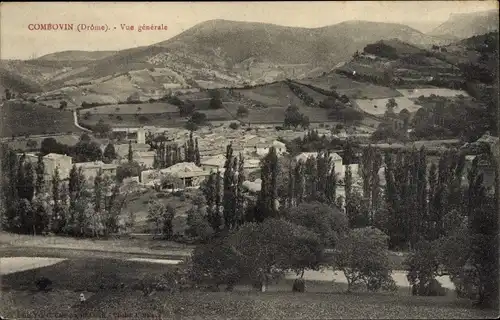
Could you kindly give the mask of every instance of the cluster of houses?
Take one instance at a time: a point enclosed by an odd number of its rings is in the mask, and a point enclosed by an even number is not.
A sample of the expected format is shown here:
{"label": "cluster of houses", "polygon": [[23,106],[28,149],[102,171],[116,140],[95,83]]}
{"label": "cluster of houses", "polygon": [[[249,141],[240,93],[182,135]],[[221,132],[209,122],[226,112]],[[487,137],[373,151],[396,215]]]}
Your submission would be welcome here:
{"label": "cluster of houses", "polygon": [[[212,172],[223,172],[226,159],[225,153],[228,144],[232,145],[234,156],[243,155],[244,159],[244,170],[247,175],[258,171],[260,167],[260,160],[274,147],[279,157],[287,153],[286,146],[279,138],[291,139],[302,136],[304,132],[284,131],[278,132],[273,128],[257,127],[250,130],[232,130],[213,128],[211,130],[195,132],[201,159],[199,166],[191,162],[182,162],[163,169],[153,169],[156,153],[146,141],[148,137],[161,135],[181,147],[182,154],[184,144],[189,138],[190,131],[179,129],[167,129],[159,130],[153,127],[142,127],[144,128],[113,129],[117,130],[127,130],[127,134],[134,133],[135,138],[133,143],[115,143],[114,146],[117,157],[112,163],[105,163],[101,161],[75,163],[69,155],[51,153],[44,156],[45,172],[46,180],[50,181],[57,167],[61,180],[68,179],[71,169],[75,165],[77,169],[81,169],[87,181],[91,185],[100,170],[104,176],[112,178],[116,176],[118,167],[128,161],[129,149],[131,147],[134,161],[142,167],[142,171],[139,176],[130,178],[125,181],[135,181],[145,187],[155,187],[167,176],[175,177],[180,184],[176,188],[198,187],[203,180]],[[342,164],[342,158],[336,153],[331,155],[338,175],[342,178],[345,173],[345,168]],[[26,153],[26,160],[35,164],[38,160],[38,155],[34,153]],[[315,157],[317,153],[303,153],[297,156],[296,160],[306,160],[310,157]],[[259,180],[247,182],[249,183],[258,184]],[[357,168],[352,168],[353,174],[357,173]],[[107,144],[103,143],[101,147],[103,151]],[[166,184],[163,188],[170,188]]]}

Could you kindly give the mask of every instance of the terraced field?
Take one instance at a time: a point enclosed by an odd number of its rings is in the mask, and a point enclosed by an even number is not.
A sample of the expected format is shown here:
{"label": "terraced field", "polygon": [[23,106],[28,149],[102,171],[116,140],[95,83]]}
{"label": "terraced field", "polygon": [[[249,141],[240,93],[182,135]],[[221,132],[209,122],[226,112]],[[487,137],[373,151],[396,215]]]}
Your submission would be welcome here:
{"label": "terraced field", "polygon": [[468,93],[462,90],[456,90],[445,88],[420,88],[418,89],[397,89],[401,94],[408,98],[417,98],[421,96],[427,97],[433,94],[437,96],[448,97],[455,97],[461,95],[468,97]]}
{"label": "terraced field", "polygon": [[302,101],[291,91],[286,83],[282,82],[272,84],[248,89],[238,89],[233,91],[241,94],[247,98],[255,101],[264,105],[271,107],[277,107],[275,106],[286,107],[291,103],[299,107],[306,107]]}
{"label": "terraced field", "polygon": [[403,94],[394,89],[363,82],[355,81],[339,74],[332,73],[331,74],[313,79],[302,79],[296,82],[308,84],[325,90],[335,90],[340,95],[345,95],[350,98],[358,98],[365,97],[368,99],[377,99],[395,97],[399,97]]}
{"label": "terraced field", "polygon": [[[373,115],[383,115],[386,110],[386,105],[389,99],[388,97],[384,99],[358,99],[354,100],[355,104],[361,109],[366,112]],[[399,113],[401,110],[406,109],[412,113],[416,111],[422,107],[418,105],[413,101],[405,97],[400,97],[398,98],[394,98],[397,104],[397,106],[394,110],[395,113]]]}
{"label": "terraced field", "polygon": [[115,115],[130,114],[143,114],[168,113],[175,113],[179,111],[178,107],[174,105],[164,102],[155,102],[153,103],[129,104],[116,104],[112,105],[100,106],[82,110],[79,112],[82,114],[89,112],[96,115],[104,115],[111,114]]}

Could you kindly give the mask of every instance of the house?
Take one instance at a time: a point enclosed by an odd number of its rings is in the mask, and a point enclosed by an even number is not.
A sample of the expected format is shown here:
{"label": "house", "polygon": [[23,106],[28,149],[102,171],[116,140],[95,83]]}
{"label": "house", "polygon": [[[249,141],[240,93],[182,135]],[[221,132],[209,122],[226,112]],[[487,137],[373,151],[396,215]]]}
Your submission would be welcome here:
{"label": "house", "polygon": [[180,180],[182,188],[199,186],[206,176],[207,176],[211,173],[197,166],[193,163],[189,162],[181,162],[167,168],[159,170],[149,170],[141,172],[141,182],[144,184],[149,184],[160,183],[162,176],[166,176],[171,175],[171,176]]}
{"label": "house", "polygon": [[209,172],[212,171],[216,171],[218,168],[219,170],[223,168],[226,161],[226,156],[221,154],[201,160],[200,162],[202,169]]}
{"label": "house", "polygon": [[[68,179],[72,166],[72,159],[70,156],[59,154],[53,153],[49,153],[43,157],[43,161],[45,168],[45,176],[46,180],[50,180],[54,174],[56,168],[58,169],[60,180]],[[26,153],[25,161],[29,161],[35,166],[38,161],[38,155],[33,153]]]}
{"label": "house", "polygon": [[102,177],[108,177],[112,178],[116,177],[117,165],[115,164],[106,164],[101,161],[93,161],[95,162],[90,162],[76,163],[75,165],[78,169],[82,168],[82,172],[88,183],[92,183],[100,170],[102,171]]}
{"label": "house", "polygon": [[256,171],[260,169],[261,165],[260,164],[260,160],[258,159],[244,159],[244,168],[245,174],[248,174]]}
{"label": "house", "polygon": [[154,163],[155,159],[156,153],[155,151],[135,151],[133,154],[133,161],[137,162],[138,164],[143,166],[146,168],[153,168]]}
{"label": "house", "polygon": [[[123,159],[127,159],[129,150],[129,144],[127,143],[125,144],[119,144],[115,145],[115,151],[117,155],[118,158]],[[131,144],[132,148],[132,152],[142,152],[149,151],[152,147],[148,144],[143,144],[133,143]]]}
{"label": "house", "polygon": [[56,168],[58,168],[60,178],[65,179],[69,178],[69,174],[72,167],[72,158],[69,156],[60,154],[52,153],[48,153],[44,158],[44,162],[47,172],[54,173]]}
{"label": "house", "polygon": [[[257,143],[255,140],[253,140],[245,142],[245,151],[248,153],[254,153],[261,157],[263,157],[267,155],[268,154],[271,147],[274,147],[279,157],[280,156],[287,152],[286,151],[286,145],[283,143],[277,140],[275,140],[271,142],[265,142],[265,139],[260,140],[260,138]],[[253,148],[249,146],[249,144],[254,142]]]}
{"label": "house", "polygon": [[[339,176],[343,176],[345,173],[345,169],[342,162],[343,161],[341,156],[336,153],[330,153],[330,158],[332,162],[335,167],[335,171]],[[315,158],[318,156],[318,152],[303,152],[296,156],[295,159],[298,163],[300,161],[305,162],[310,158]]]}

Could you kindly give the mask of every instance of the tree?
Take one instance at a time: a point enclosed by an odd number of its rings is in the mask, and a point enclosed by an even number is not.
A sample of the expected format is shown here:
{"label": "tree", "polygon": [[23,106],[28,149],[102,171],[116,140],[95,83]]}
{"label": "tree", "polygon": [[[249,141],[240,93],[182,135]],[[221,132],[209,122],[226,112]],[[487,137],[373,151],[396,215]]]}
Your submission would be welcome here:
{"label": "tree", "polygon": [[122,182],[124,178],[132,177],[136,177],[140,176],[141,170],[141,166],[136,162],[134,161],[126,163],[120,164],[117,168],[116,174],[116,178],[118,182]]}
{"label": "tree", "polygon": [[113,160],[117,158],[117,155],[113,144],[110,141],[106,147],[103,154],[103,162],[106,163],[111,163],[112,161]]}
{"label": "tree", "polygon": [[409,111],[405,108],[401,110],[399,114],[400,119],[401,119],[404,121],[404,125],[406,129],[409,125],[409,121],[411,117],[411,115]]}
{"label": "tree", "polygon": [[394,98],[390,98],[386,104],[386,110],[387,114],[393,115],[394,114],[394,110],[398,105]]}
{"label": "tree", "polygon": [[133,150],[131,141],[129,141],[129,144],[127,158],[129,163],[131,163],[133,160]]}
{"label": "tree", "polygon": [[207,120],[206,114],[205,114],[201,112],[193,112],[191,116],[190,121],[195,124],[200,125],[204,124]]}
{"label": "tree", "polygon": [[335,207],[317,202],[313,202],[311,203],[303,203],[291,208],[286,215],[286,219],[295,224],[305,227],[318,235],[325,246],[329,248],[334,248],[338,243],[339,239],[343,238],[347,232],[348,228],[347,220],[345,214],[343,213]]}
{"label": "tree", "polygon": [[223,105],[221,99],[221,95],[219,91],[215,89],[213,90],[209,90],[209,93],[211,97],[209,106],[211,110],[212,109],[219,109],[223,107]]}
{"label": "tree", "polygon": [[194,159],[194,161],[197,166],[201,166],[201,159],[199,147],[198,142],[198,138],[196,138],[195,141]]}
{"label": "tree", "polygon": [[60,101],[59,109],[63,110],[66,109],[66,108],[68,104],[67,105],[67,101],[61,100],[63,101]]}
{"label": "tree", "polygon": [[257,204],[257,217],[255,217],[257,221],[262,221],[269,217],[276,217],[278,213],[277,183],[277,179],[279,171],[278,159],[276,151],[274,147],[271,147],[268,154],[262,159],[261,166],[261,190],[259,193]]}
{"label": "tree", "polygon": [[222,201],[223,205],[223,215],[225,228],[229,230],[235,227],[236,199],[236,181],[235,179],[236,175],[235,170],[237,169],[236,164],[237,164],[236,159],[233,155],[232,144],[228,144],[226,150],[226,161],[224,165],[223,186],[223,197]]}
{"label": "tree", "polygon": [[435,278],[443,275],[442,264],[440,260],[440,250],[442,249],[439,241],[430,242],[426,241],[422,241],[416,246],[416,250],[410,253],[404,262],[407,272],[408,272],[407,277],[409,282],[412,286],[414,295],[431,296],[446,295],[444,290]]}
{"label": "tree", "polygon": [[53,174],[51,183],[52,187],[52,197],[53,207],[52,211],[53,215],[49,221],[49,225],[54,233],[58,233],[62,231],[66,223],[64,213],[64,211],[61,194],[61,188],[60,177],[58,167],[56,167]]}
{"label": "tree", "polygon": [[49,137],[51,138],[46,138],[42,140],[40,149],[40,153],[43,155],[50,154],[48,153],[68,154],[69,152],[69,147],[63,144],[58,143],[55,138]]}
{"label": "tree", "polygon": [[244,106],[240,105],[237,110],[237,117],[239,117],[239,118],[248,116],[249,112],[248,108],[247,108]]}
{"label": "tree", "polygon": [[[178,104],[174,104],[178,106],[180,115],[182,117],[187,117],[191,116],[194,112],[196,108],[194,102],[190,101],[192,100],[187,100],[185,103],[183,102],[179,99],[180,103]],[[175,97],[176,98],[178,99],[179,98]]]}
{"label": "tree", "polygon": [[35,169],[36,175],[35,190],[36,194],[40,194],[44,192],[45,190],[45,165],[43,161],[43,157],[40,153],[38,156],[38,160]]}
{"label": "tree", "polygon": [[318,269],[323,260],[323,247],[318,236],[304,227],[295,225],[285,220],[277,219],[269,219],[261,223],[246,223],[235,233],[229,236],[228,240],[238,258],[240,269],[239,274],[247,277],[253,282],[259,284],[262,291],[265,291],[268,284],[271,279],[281,276],[286,270],[292,270],[302,275],[305,269]]}
{"label": "tree", "polygon": [[5,89],[5,98],[6,100],[10,100],[12,97],[11,93],[9,89]]}
{"label": "tree", "polygon": [[284,127],[288,128],[289,126],[296,128],[303,125],[305,126],[309,126],[309,121],[303,114],[299,112],[299,108],[296,106],[289,106],[285,111]]}
{"label": "tree", "polygon": [[202,242],[206,242],[213,237],[214,231],[211,226],[209,222],[209,217],[207,211],[207,204],[205,199],[202,195],[198,201],[194,201],[194,206],[188,211],[187,218],[186,222],[188,227],[185,232],[189,236],[194,238]]}
{"label": "tree", "polygon": [[35,150],[38,146],[38,142],[34,140],[30,139],[29,139],[26,144],[27,148],[31,150]]}
{"label": "tree", "polygon": [[342,271],[346,277],[348,286],[347,291],[351,291],[356,284],[365,284],[368,290],[373,291],[384,289],[392,290],[396,289],[395,283],[391,276],[391,264],[389,258],[387,244],[387,236],[381,231],[371,226],[366,228],[360,228],[351,230],[347,237],[340,242],[335,258],[335,267]]}
{"label": "tree", "polygon": [[102,159],[102,151],[100,147],[96,142],[92,141],[80,141],[74,146],[73,150],[75,162],[84,162],[97,161]]}
{"label": "tree", "polygon": [[162,234],[166,239],[170,239],[173,235],[173,220],[175,216],[175,209],[172,205],[168,204],[164,210],[163,212],[162,219]]}
{"label": "tree", "polygon": [[100,119],[93,129],[95,133],[96,133],[102,137],[108,134],[111,130],[111,126],[103,121],[104,120]]}

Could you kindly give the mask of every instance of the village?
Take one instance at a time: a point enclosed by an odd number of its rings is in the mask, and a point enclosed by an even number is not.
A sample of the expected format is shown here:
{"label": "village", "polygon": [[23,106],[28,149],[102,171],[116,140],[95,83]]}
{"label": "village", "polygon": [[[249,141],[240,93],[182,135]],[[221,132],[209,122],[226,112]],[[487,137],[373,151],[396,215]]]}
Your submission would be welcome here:
{"label": "village", "polygon": [[[131,184],[135,184],[143,188],[157,188],[166,175],[180,180],[181,184],[177,184],[175,188],[160,187],[170,191],[187,188],[198,188],[210,173],[218,172],[223,173],[226,160],[226,149],[230,144],[235,155],[243,157],[246,176],[260,171],[261,159],[269,153],[270,148],[274,147],[280,157],[289,154],[284,142],[303,137],[308,131],[288,130],[276,130],[275,127],[262,125],[249,129],[232,130],[222,124],[214,128],[202,128],[194,132],[181,128],[162,128],[150,126],[145,126],[137,128],[112,128],[111,136],[119,136],[119,139],[94,139],[101,142],[100,148],[103,153],[108,145],[112,143],[117,158],[107,163],[100,160],[85,162],[78,162],[69,155],[65,154],[50,153],[43,156],[46,182],[49,184],[56,171],[62,181],[68,181],[73,165],[80,170],[86,179],[88,186],[92,187],[95,179],[99,172],[114,181],[116,177],[118,167],[129,162],[137,163],[141,170],[138,175],[126,177],[123,181],[124,186]],[[190,134],[196,141],[200,157],[198,166],[193,162],[186,162],[182,161],[165,168],[155,168],[155,163],[158,158],[158,152],[152,147],[152,141],[160,140],[171,146],[175,146],[183,158],[186,152],[185,147],[190,138]],[[346,168],[339,154],[332,151],[331,155],[339,180],[344,179]],[[329,138],[347,139],[348,135],[345,131],[335,136],[329,129],[318,129],[314,132]],[[305,163],[309,158],[318,156],[318,152],[303,152],[293,156],[296,162],[301,161]],[[248,180],[243,184],[250,190],[257,193],[260,189],[260,179],[256,177],[253,181]],[[17,153],[19,157],[25,155],[25,160],[35,165],[40,155],[34,152]],[[358,164],[349,164],[357,181]],[[131,153],[132,161],[128,160]]]}

